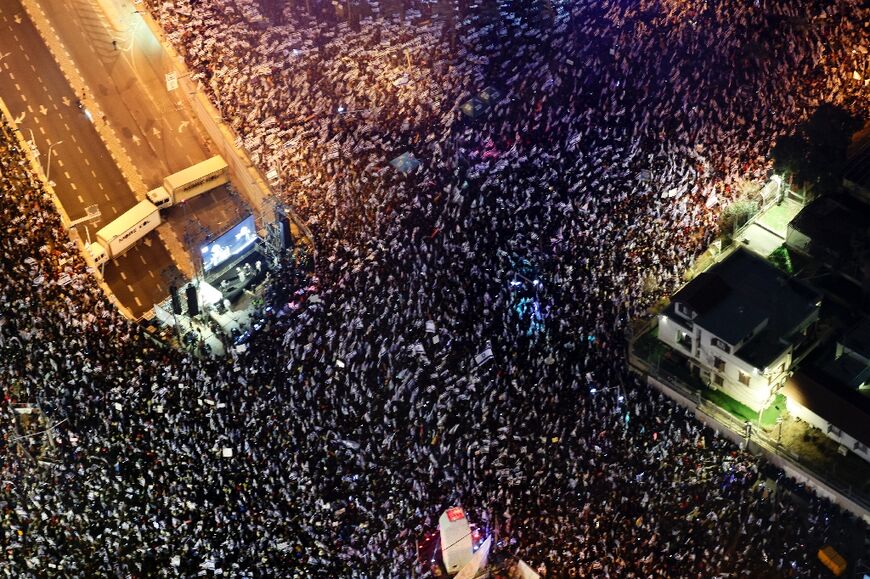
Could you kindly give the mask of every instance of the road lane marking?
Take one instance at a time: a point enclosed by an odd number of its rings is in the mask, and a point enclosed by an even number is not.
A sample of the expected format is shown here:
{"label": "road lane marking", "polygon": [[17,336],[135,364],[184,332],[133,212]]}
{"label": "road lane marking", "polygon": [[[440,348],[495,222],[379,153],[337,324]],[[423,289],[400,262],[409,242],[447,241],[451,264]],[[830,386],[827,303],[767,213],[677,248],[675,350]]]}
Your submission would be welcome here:
{"label": "road lane marking", "polygon": [[147,265],[147,263],[143,256],[140,253],[139,257],[143,264]]}
{"label": "road lane marking", "polygon": [[70,181],[70,185],[73,190],[77,190],[77,188],[75,184],[71,182]]}
{"label": "road lane marking", "polygon": [[134,291],[131,285],[128,284],[127,287],[130,293],[132,294]]}
{"label": "road lane marking", "polygon": [[134,296],[134,300],[137,305],[137,306],[142,307],[142,303],[139,298],[138,296]]}
{"label": "road lane marking", "polygon": [[34,110],[31,105],[27,105],[28,112],[29,111],[32,115],[34,112]]}
{"label": "road lane marking", "polygon": [[57,161],[60,167],[63,167],[63,161],[59,158],[58,157],[58,161]]}
{"label": "road lane marking", "polygon": [[80,146],[77,146],[77,151],[78,149],[79,153],[84,154],[84,152]]}
{"label": "road lane marking", "polygon": [[86,156],[84,159],[83,157],[83,160],[87,166],[90,166],[90,163]]}
{"label": "road lane marking", "polygon": [[71,178],[69,173],[68,172],[64,172],[64,176],[65,176],[67,180],[70,180]]}
{"label": "road lane marking", "polygon": [[122,271],[120,271],[120,275],[122,279],[126,281],[127,279],[127,278],[126,274]]}
{"label": "road lane marking", "polygon": [[[43,135],[45,135],[45,131],[44,127],[40,126],[39,129],[40,133]],[[38,117],[33,117],[36,118]]]}
{"label": "road lane marking", "polygon": [[17,91],[20,92],[21,92],[21,88],[19,84],[16,83],[15,86]]}
{"label": "road lane marking", "polygon": [[77,198],[80,203],[84,203],[84,199],[83,198],[81,195],[78,195]]}
{"label": "road lane marking", "polygon": [[71,130],[68,124],[66,123],[64,123],[64,127],[65,127],[67,131],[70,131]]}
{"label": "road lane marking", "polygon": [[[110,196],[109,198],[108,194],[104,193],[104,197],[107,198],[105,199],[111,201]],[[102,189],[102,185],[101,184],[97,184],[101,187],[99,188]]]}
{"label": "road lane marking", "polygon": [[98,177],[97,176],[95,172],[93,171],[95,170],[91,170],[91,173],[94,178]]}
{"label": "road lane marking", "polygon": [[[14,81],[15,79],[14,73],[11,72],[9,73],[10,79]],[[7,62],[7,66],[8,68],[8,64]]]}
{"label": "road lane marking", "polygon": [[156,277],[153,272],[154,271],[148,270],[148,273],[151,278],[155,278]]}
{"label": "road lane marking", "polygon": [[[100,189],[102,190],[104,189],[102,184],[98,182],[97,184]],[[107,198],[108,200],[108,195]]]}

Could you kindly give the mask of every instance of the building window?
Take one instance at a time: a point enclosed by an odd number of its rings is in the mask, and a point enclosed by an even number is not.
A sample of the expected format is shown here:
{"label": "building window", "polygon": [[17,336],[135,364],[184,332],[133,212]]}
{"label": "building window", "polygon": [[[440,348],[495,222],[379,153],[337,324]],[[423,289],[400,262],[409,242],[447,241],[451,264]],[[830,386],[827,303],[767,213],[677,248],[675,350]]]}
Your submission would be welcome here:
{"label": "building window", "polygon": [[749,374],[745,373],[742,371],[738,371],[738,381],[742,384],[746,386],[750,385],[751,376]]}
{"label": "building window", "polygon": [[677,339],[677,343],[687,350],[691,352],[692,350],[692,335],[682,331],[678,331]]}
{"label": "building window", "polygon": [[731,351],[729,345],[723,341],[715,337],[711,338],[711,344],[726,353],[730,353]]}
{"label": "building window", "polygon": [[682,316],[688,320],[692,320],[694,317],[694,313],[691,308],[690,308],[685,304],[681,302],[675,302],[675,310]]}
{"label": "building window", "polygon": [[719,356],[714,356],[714,366],[716,370],[720,372],[724,372],[725,370],[725,361],[718,357]]}
{"label": "building window", "polygon": [[713,383],[718,387],[722,387],[724,384],[724,379],[722,375],[718,374],[714,374],[713,377]]}

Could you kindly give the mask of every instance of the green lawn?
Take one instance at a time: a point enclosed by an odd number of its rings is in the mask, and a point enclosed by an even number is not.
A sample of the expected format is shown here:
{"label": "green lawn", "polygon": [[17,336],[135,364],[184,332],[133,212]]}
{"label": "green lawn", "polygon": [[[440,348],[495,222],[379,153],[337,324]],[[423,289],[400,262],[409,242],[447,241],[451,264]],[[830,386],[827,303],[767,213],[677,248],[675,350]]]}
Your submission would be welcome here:
{"label": "green lawn", "polygon": [[[754,424],[758,424],[758,413],[731,397],[718,390],[705,389],[703,393],[704,397],[736,417],[742,420],[748,420]],[[762,414],[761,421],[762,428],[770,428],[774,426],[778,417],[784,412],[786,403],[784,395],[777,395],[773,403],[766,408]]]}
{"label": "green lawn", "polygon": [[772,263],[777,267],[790,275],[793,275],[800,272],[809,262],[808,258],[790,249],[784,243],[771,253],[767,258]]}
{"label": "green lawn", "polygon": [[758,220],[762,225],[784,237],[786,235],[788,225],[800,211],[804,206],[800,203],[790,199],[786,199],[781,202],[772,205]]}
{"label": "green lawn", "polygon": [[781,270],[790,275],[794,275],[794,266],[791,257],[791,253],[786,246],[783,244],[768,256],[768,260]]}

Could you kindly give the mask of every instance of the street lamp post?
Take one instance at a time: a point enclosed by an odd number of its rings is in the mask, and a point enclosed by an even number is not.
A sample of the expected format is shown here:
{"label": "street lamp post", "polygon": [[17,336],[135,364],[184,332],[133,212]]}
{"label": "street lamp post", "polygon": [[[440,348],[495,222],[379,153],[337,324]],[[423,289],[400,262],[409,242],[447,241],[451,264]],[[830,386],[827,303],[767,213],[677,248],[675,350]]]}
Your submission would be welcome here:
{"label": "street lamp post", "polygon": [[51,163],[50,165],[52,149],[55,146],[63,143],[62,140],[52,144],[50,143],[48,148],[46,166],[46,181],[50,182],[50,173]]}

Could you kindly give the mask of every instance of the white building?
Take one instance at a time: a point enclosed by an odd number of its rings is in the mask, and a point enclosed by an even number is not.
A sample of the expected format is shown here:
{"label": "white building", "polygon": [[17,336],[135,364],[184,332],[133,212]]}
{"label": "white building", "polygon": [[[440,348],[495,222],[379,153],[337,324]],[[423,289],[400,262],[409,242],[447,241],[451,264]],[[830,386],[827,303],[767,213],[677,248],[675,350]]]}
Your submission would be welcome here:
{"label": "white building", "polygon": [[815,339],[814,325],[818,318],[821,299],[817,293],[799,281],[790,278],[758,255],[740,248],[683,287],[659,316],[657,337],[674,351],[682,355],[695,375],[711,387],[719,390],[757,411],[766,407],[784,385],[794,363],[812,346]]}
{"label": "white building", "polygon": [[841,450],[850,450],[870,463],[870,320],[863,319],[840,338],[814,352],[787,382],[784,392],[787,398],[787,407],[790,413],[824,432],[827,436],[841,445]]}

